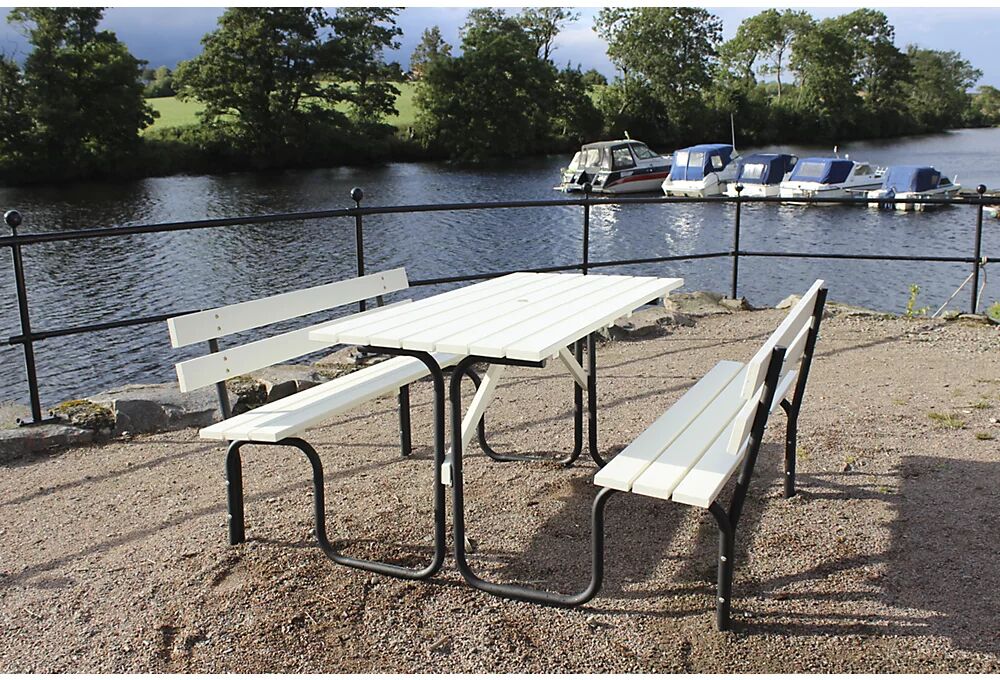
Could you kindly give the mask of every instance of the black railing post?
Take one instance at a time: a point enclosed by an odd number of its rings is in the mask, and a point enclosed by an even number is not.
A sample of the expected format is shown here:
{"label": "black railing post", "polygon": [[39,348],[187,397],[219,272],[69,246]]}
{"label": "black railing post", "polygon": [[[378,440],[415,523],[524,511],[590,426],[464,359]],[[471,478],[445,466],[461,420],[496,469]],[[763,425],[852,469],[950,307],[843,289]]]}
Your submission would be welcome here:
{"label": "black railing post", "polygon": [[[362,216],[358,211],[355,215],[355,234],[356,240],[357,274],[358,278],[365,275],[365,265]],[[364,196],[362,188],[357,187],[353,187],[350,193],[350,197],[356,203],[356,208],[360,209],[360,203]],[[358,304],[360,313],[366,311],[366,300],[361,300]]]}
{"label": "black railing post", "polygon": [[735,300],[738,294],[738,278],[740,247],[741,223],[741,194],[744,187],[742,184],[736,184],[735,189],[737,194],[736,199],[736,209],[734,227],[731,283],[731,298]]}
{"label": "black railing post", "polygon": [[[19,244],[13,244],[12,249],[12,255],[17,299],[26,372],[29,390],[32,422],[23,424],[37,424],[43,421],[37,378],[25,277],[21,249]],[[17,210],[9,210],[4,215],[4,221],[11,230],[12,236],[16,237],[18,228],[22,222],[22,215]]]}
{"label": "black railing post", "polygon": [[979,271],[981,263],[981,257],[982,235],[984,206],[982,200],[987,189],[986,185],[980,184],[976,188],[980,201],[977,207],[977,217],[974,250],[974,259],[972,277],[971,310],[971,314],[976,314],[978,307],[979,283]]}
{"label": "black railing post", "polygon": [[590,234],[590,197],[592,190],[592,185],[588,182],[583,185],[584,192],[583,215],[583,237],[581,271],[584,275],[588,274],[589,262]]}

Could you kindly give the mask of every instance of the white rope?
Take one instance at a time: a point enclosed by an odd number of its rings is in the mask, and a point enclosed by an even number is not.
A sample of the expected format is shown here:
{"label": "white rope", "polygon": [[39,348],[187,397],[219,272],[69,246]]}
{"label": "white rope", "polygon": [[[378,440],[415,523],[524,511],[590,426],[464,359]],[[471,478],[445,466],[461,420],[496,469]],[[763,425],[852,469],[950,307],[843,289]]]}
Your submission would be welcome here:
{"label": "white rope", "polygon": [[974,274],[970,273],[968,277],[963,282],[951,295],[931,316],[930,318],[936,318],[945,308],[973,278]]}

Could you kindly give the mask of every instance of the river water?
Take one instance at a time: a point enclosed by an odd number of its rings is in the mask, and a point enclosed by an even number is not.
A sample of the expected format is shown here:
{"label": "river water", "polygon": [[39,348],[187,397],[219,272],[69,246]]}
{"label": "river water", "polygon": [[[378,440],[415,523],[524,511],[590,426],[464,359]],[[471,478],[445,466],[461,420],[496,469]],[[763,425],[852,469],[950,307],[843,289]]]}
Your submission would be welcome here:
{"label": "river water", "polygon": [[[353,219],[337,219],[32,245],[24,249],[32,323],[35,330],[221,305],[353,276],[355,265]],[[551,190],[567,157],[544,157],[472,169],[436,163],[392,163],[381,167],[155,178],[119,183],[86,183],[57,187],[0,188],[0,210],[17,209],[24,215],[23,233],[346,207],[351,187],[363,187],[365,206],[554,198],[562,196]],[[386,215],[365,217],[365,242],[368,272],[404,265],[411,279],[572,263],[580,261],[582,208],[557,208]],[[880,211],[851,206],[744,206],[741,245],[743,249],[971,256],[975,229],[975,208],[953,207],[919,213]],[[829,281],[831,299],[895,312],[904,309],[912,283],[921,287],[917,305],[937,308],[969,275],[968,265],[745,258],[740,263],[740,292],[755,305],[770,305],[821,277]],[[165,323],[54,339],[38,343],[35,350],[44,405],[128,382],[163,382],[173,378],[172,364],[193,354],[170,348]],[[731,205],[684,205],[597,206],[592,213],[591,260],[598,261],[729,250],[735,209]],[[840,152],[878,164],[932,164],[966,187],[1000,187],[1000,128],[849,145]],[[721,259],[634,266],[603,271],[685,277],[685,290],[728,291],[730,260]],[[5,346],[0,349],[0,399],[27,402],[21,349]],[[19,332],[13,278],[7,259],[0,270],[5,302],[0,313],[0,338]],[[985,224],[983,255],[1000,256],[1000,223],[992,219]],[[1000,299],[999,271],[983,293],[984,304]],[[963,310],[969,305],[968,286],[951,306]],[[831,155],[829,150],[796,147],[795,154]],[[417,298],[442,289],[420,288],[411,295]]]}

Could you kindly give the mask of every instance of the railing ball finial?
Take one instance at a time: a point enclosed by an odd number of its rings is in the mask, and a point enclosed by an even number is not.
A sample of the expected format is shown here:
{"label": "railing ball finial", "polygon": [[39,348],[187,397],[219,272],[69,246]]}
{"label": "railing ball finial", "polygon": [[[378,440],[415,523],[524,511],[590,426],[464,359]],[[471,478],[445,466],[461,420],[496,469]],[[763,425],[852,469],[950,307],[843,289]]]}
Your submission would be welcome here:
{"label": "railing ball finial", "polygon": [[985,184],[980,184],[976,187],[976,191],[980,196],[984,195],[987,190],[987,188]]}
{"label": "railing ball finial", "polygon": [[13,230],[18,228],[22,224],[23,218],[19,211],[15,210],[10,210],[4,213],[4,220],[8,227],[9,227]]}
{"label": "railing ball finial", "polygon": [[744,189],[744,185],[743,185],[739,183],[735,185],[735,189],[737,193],[737,195],[740,195]]}
{"label": "railing ball finial", "polygon": [[359,187],[355,187],[351,189],[350,194],[351,199],[360,207],[360,203],[364,197],[364,191]]}

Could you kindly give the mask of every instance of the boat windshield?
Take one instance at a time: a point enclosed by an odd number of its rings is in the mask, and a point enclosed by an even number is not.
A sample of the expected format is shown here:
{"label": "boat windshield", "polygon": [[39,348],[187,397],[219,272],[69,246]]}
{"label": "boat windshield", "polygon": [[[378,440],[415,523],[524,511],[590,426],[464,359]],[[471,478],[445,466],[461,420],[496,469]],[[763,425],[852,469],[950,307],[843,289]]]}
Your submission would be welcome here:
{"label": "boat windshield", "polygon": [[699,168],[703,168],[705,163],[705,154],[702,152],[698,152],[694,153],[689,153],[688,156],[689,156],[688,161],[686,164],[689,167]]}
{"label": "boat windshield", "polygon": [[739,179],[751,181],[755,180],[759,182],[763,176],[767,166],[762,163],[753,163],[744,165]]}
{"label": "boat windshield", "polygon": [[799,177],[821,178],[826,168],[826,163],[822,162],[805,162],[800,165],[795,167],[795,175]]}
{"label": "boat windshield", "polygon": [[623,146],[612,149],[613,169],[616,170],[631,168],[635,166],[635,161],[633,160],[632,155],[627,146]]}
{"label": "boat windshield", "polygon": [[657,154],[652,151],[644,144],[632,144],[632,150],[637,159],[642,160],[647,160],[656,158]]}

